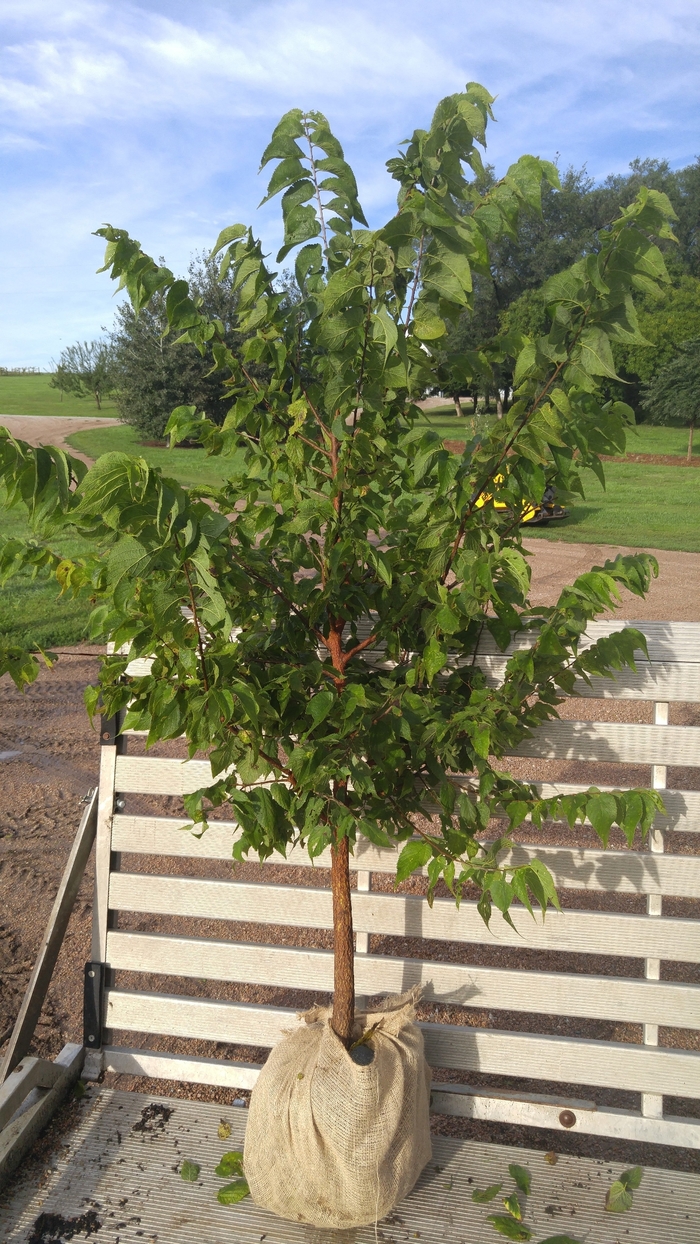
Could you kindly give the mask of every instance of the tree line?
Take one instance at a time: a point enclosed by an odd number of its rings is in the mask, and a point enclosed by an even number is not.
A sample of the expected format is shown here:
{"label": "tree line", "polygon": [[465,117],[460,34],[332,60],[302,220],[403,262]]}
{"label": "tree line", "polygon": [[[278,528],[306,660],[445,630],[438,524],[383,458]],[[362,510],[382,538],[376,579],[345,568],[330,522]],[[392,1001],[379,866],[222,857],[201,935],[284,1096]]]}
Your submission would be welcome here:
{"label": "tree line", "polygon": [[[489,243],[489,276],[475,274],[473,307],[462,315],[445,340],[439,390],[454,401],[457,415],[465,414],[464,398],[471,398],[473,413],[494,403],[499,414],[508,404],[513,385],[514,356],[508,343],[520,333],[535,337],[550,330],[543,286],[577,260],[599,252],[602,235],[620,208],[630,204],[642,186],[666,193],[676,213],[674,231],[679,243],[661,243],[673,283],[662,298],[640,281],[639,322],[641,331],[654,348],[616,340],[613,349],[615,372],[605,383],[609,397],[628,402],[639,420],[690,425],[691,430],[700,411],[697,395],[700,390],[700,159],[678,171],[663,160],[634,160],[627,174],[612,175],[599,185],[582,169],[569,168],[562,176],[560,191],[544,186],[541,211],[522,212],[510,232]],[[138,317],[127,302],[118,308],[113,329],[99,341],[78,343],[62,352],[51,383],[60,390],[95,399],[98,409],[105,394],[114,394],[121,417],[146,438],[161,440],[170,412],[179,405],[195,405],[216,423],[222,423],[227,409],[226,377],[212,371],[214,362],[209,345],[201,352],[166,335],[168,319],[164,298],[157,295]],[[244,339],[233,328],[237,297],[229,277],[219,281],[217,266],[204,254],[195,256],[188,270],[189,285],[203,314],[221,321],[228,348],[239,354]],[[277,286],[293,304],[300,296],[294,275],[283,271]],[[493,166],[486,166],[479,188],[484,192],[497,180]],[[483,353],[483,343],[501,338],[502,350]]]}

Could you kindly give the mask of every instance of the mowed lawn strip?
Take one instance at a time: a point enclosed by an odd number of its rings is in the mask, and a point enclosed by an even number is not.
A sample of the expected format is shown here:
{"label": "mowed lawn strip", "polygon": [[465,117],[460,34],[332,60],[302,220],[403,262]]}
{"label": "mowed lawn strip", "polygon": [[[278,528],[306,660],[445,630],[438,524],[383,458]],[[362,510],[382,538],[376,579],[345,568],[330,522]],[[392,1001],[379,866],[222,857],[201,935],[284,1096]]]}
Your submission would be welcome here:
{"label": "mowed lawn strip", "polygon": [[[700,473],[699,469],[630,462],[606,462],[607,489],[604,493],[593,473],[587,473],[585,501],[573,502],[569,518],[542,528],[528,526],[522,529],[526,537],[575,543],[592,543],[698,552],[700,548]],[[7,582],[0,593],[0,634],[10,637],[30,637],[38,646],[69,646],[85,639],[90,603],[60,596],[57,583],[25,573]],[[230,468],[230,458],[207,458],[202,450],[173,450],[141,445],[135,429],[122,424],[79,433],[70,438],[70,445],[94,458],[113,449],[138,454],[184,484],[216,487]],[[684,429],[640,426],[637,435],[630,436],[629,448],[632,453],[683,454],[686,442]],[[19,508],[0,515],[0,535],[29,538],[32,534]],[[89,551],[88,544],[75,537],[56,541],[60,551],[77,558]],[[447,439],[464,439],[464,431],[454,427],[463,421],[452,417],[437,429]]]}
{"label": "mowed lawn strip", "polygon": [[[57,582],[43,577],[33,579],[30,572],[23,572],[5,583],[0,594],[0,634],[9,638],[28,638],[39,647],[78,645],[86,636],[91,606],[88,600],[61,596]],[[71,446],[93,458],[114,450],[140,455],[152,466],[160,468],[164,474],[190,486],[217,487],[231,469],[232,458],[207,457],[203,450],[190,449],[172,450],[140,444],[138,433],[130,426],[118,425],[77,433],[68,439]],[[0,512],[0,535],[25,539],[33,537],[21,508]],[[62,536],[55,539],[56,551],[78,558],[95,550],[92,546],[79,538]]]}
{"label": "mowed lawn strip", "polygon": [[[688,429],[683,427],[666,427],[641,424],[628,431],[626,449],[628,454],[659,454],[686,457],[688,440]],[[423,412],[421,422],[435,431],[445,439],[453,441],[468,441],[478,432],[485,432],[496,417],[493,413],[486,415],[480,412],[475,421],[471,411],[471,402],[466,409],[471,412],[460,418],[454,415],[452,407],[436,408]],[[693,447],[693,460],[700,462],[700,436],[696,436]]]}
{"label": "mowed lawn strip", "polygon": [[605,465],[606,491],[602,489],[592,472],[585,472],[586,500],[567,505],[570,517],[550,523],[547,527],[525,527],[528,536],[566,542],[611,544],[638,548],[663,549],[694,552],[700,551],[700,470],[694,467],[668,466],[645,463],[607,461]]}
{"label": "mowed lawn strip", "polygon": [[104,399],[100,410],[92,398],[79,398],[74,395],[64,395],[61,401],[61,393],[50,385],[52,374],[40,373],[25,375],[0,375],[0,425],[4,415],[31,416],[98,417],[103,416],[118,417],[119,413],[115,400]]}
{"label": "mowed lawn strip", "polygon": [[143,457],[150,466],[159,468],[164,474],[188,486],[217,487],[231,472],[234,459],[230,457],[210,457],[201,449],[172,449],[142,444],[139,434],[131,425],[114,425],[76,433],[67,438],[67,444],[94,459],[108,452],[118,451]]}
{"label": "mowed lawn strip", "polygon": [[[24,571],[5,582],[0,592],[0,636],[19,643],[26,640],[40,647],[77,645],[85,638],[91,606],[87,599],[76,600],[68,595],[61,596],[59,585],[55,578],[48,579],[43,575],[34,579],[29,571]],[[4,537],[23,539],[34,538],[22,508],[0,511],[0,534]],[[86,555],[91,551],[89,543],[78,537],[64,537],[56,540],[56,551],[75,558]]]}

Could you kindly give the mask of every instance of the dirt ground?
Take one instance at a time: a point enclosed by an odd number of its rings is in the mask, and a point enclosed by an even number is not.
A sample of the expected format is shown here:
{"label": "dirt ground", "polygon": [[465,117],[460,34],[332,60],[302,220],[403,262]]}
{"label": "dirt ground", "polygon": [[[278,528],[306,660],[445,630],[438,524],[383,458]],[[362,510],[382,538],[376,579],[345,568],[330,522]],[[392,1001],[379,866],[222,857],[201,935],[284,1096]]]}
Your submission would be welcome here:
{"label": "dirt ground", "polygon": [[[99,650],[87,647],[64,654],[53,672],[43,671],[36,683],[22,696],[5,680],[0,706],[0,1053],[10,1034],[80,817],[82,800],[98,780],[99,746],[96,732],[91,729],[82,702],[83,688],[96,677]],[[53,1057],[67,1040],[82,1040],[82,968],[89,955],[92,896],[91,876],[85,877],[33,1045],[33,1052]],[[631,1161],[699,1170],[697,1157],[648,1146],[617,1145],[580,1136],[565,1136],[496,1125],[469,1124],[461,1120],[443,1120],[440,1129],[487,1139]],[[700,621],[700,555],[659,551],[661,574],[644,603],[625,592],[621,612],[623,618]],[[532,541],[535,602],[553,604],[564,583],[619,551],[606,547]],[[674,720],[700,724],[696,706],[673,706]],[[191,1086],[163,1085],[153,1091],[197,1096]],[[626,711],[624,702],[585,702],[592,706],[604,703],[606,716]],[[646,705],[629,705],[633,720],[646,720]],[[283,926],[280,940],[302,940]],[[696,769],[682,785],[694,787],[700,772]],[[454,946],[455,956],[464,961],[464,947]],[[202,1089],[201,1096],[211,1097],[217,1090]],[[132,1086],[122,1076],[120,1088]],[[132,1084],[145,1092],[143,1080]],[[503,1026],[499,1012],[495,1026]]]}
{"label": "dirt ground", "polygon": [[110,417],[18,416],[0,415],[0,426],[6,427],[13,437],[24,441],[33,446],[52,445],[62,449],[90,465],[94,460],[77,451],[67,443],[67,438],[75,433],[121,423],[119,419]]}

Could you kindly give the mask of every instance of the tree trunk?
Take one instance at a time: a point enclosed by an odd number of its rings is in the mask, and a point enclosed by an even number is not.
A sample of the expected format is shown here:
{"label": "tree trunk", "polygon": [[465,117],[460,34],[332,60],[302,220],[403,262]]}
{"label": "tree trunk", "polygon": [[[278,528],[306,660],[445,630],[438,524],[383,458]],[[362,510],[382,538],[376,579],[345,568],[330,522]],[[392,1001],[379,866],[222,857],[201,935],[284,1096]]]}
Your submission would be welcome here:
{"label": "tree trunk", "polygon": [[496,409],[498,418],[502,420],[503,414],[503,404],[501,396],[501,391],[497,389],[496,392]]}
{"label": "tree trunk", "polygon": [[455,408],[455,414],[459,417],[463,417],[464,413],[460,403],[460,399],[458,395],[454,395],[453,400]]}
{"label": "tree trunk", "polygon": [[694,434],[694,421],[692,421],[689,426],[689,435],[687,455],[687,461],[689,465],[692,464],[693,432]]}
{"label": "tree trunk", "polygon": [[101,396],[99,390],[95,390],[94,394],[98,410],[101,410]]}
{"label": "tree trunk", "polygon": [[352,1038],[355,1003],[354,980],[354,947],[349,866],[349,840],[345,837],[331,845],[331,881],[333,905],[334,959],[334,990],[332,1020],[332,1027],[340,1039],[348,1047]]}

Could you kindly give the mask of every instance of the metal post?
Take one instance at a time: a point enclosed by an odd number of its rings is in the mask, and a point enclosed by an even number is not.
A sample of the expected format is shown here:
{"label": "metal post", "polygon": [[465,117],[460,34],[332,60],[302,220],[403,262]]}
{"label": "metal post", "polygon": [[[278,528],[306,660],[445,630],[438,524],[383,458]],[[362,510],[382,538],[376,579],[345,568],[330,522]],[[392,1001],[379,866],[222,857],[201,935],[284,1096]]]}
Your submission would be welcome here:
{"label": "metal post", "polygon": [[[663,1118],[663,1095],[643,1092],[641,1106],[644,1117]],[[667,781],[667,767],[662,765],[654,765],[652,769],[652,785],[655,790],[665,790]],[[668,702],[655,702],[654,707],[654,725],[668,726],[669,706]],[[649,849],[654,854],[662,854],[664,850],[664,839],[663,830],[651,829],[649,839]],[[659,918],[662,914],[662,895],[647,895],[647,916]],[[645,977],[649,980],[660,980],[660,958],[646,958],[645,963]],[[645,1045],[658,1047],[658,1024],[644,1024],[643,1040]]]}

